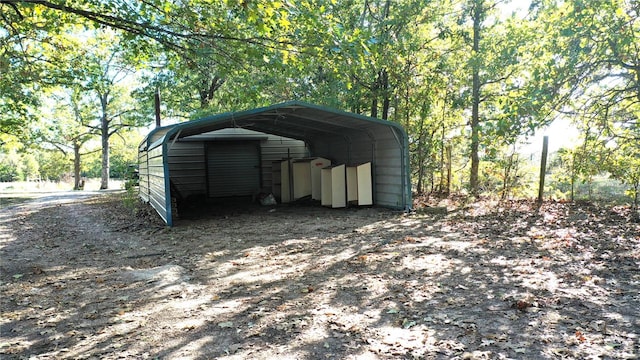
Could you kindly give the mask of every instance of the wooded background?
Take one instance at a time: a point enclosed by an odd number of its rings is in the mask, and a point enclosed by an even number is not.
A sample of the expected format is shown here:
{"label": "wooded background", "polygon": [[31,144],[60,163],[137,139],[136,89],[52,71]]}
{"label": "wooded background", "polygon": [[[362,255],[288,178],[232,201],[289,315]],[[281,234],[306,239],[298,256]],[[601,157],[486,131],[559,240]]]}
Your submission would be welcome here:
{"label": "wooded background", "polygon": [[463,191],[473,195],[492,194],[503,198],[536,196],[538,155],[524,153],[518,144],[555,120],[567,121],[578,130],[578,140],[549,155],[550,195],[557,198],[592,197],[594,186],[603,183],[627,191],[627,200],[637,207],[640,179],[640,2],[636,0],[548,0],[518,1],[480,0],[169,0],[115,1],[89,0],[0,0],[0,181],[36,179],[58,180],[70,176],[102,177],[101,188],[108,188],[109,176],[121,178],[136,159],[137,144],[154,117],[153,93],[161,92],[163,122],[187,121],[207,114],[248,109],[289,100],[301,100],[402,123],[409,135],[414,192],[446,194]]}

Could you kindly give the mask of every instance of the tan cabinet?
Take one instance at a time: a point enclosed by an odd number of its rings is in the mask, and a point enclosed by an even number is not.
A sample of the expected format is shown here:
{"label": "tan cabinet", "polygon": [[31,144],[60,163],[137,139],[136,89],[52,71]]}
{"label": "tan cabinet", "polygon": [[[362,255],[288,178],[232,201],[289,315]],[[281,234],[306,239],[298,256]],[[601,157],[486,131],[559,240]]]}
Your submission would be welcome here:
{"label": "tan cabinet", "polygon": [[321,169],[321,206],[331,206],[332,202],[332,184],[331,177],[332,175],[330,167]]}
{"label": "tan cabinet", "polygon": [[280,162],[280,175],[281,199],[281,203],[289,203],[292,199],[291,185],[290,166],[291,160],[285,160]]}
{"label": "tan cabinet", "polygon": [[313,200],[321,200],[321,187],[322,189],[321,180],[321,171],[322,169],[331,165],[331,161],[327,159],[318,157],[314,159],[310,162],[311,178],[311,194]]}
{"label": "tan cabinet", "polygon": [[293,200],[296,200],[311,195],[312,200],[321,200],[321,169],[331,165],[331,161],[324,158],[317,157],[315,158],[311,158],[297,159],[292,162]]}
{"label": "tan cabinet", "polygon": [[369,162],[356,166],[357,178],[357,202],[359,206],[366,205],[373,205],[372,173],[372,166],[370,162]]}
{"label": "tan cabinet", "polygon": [[322,191],[321,198],[321,204],[324,206],[330,206],[333,208],[341,208],[346,207],[347,202],[346,199],[346,166],[344,164],[321,169],[321,187]]}

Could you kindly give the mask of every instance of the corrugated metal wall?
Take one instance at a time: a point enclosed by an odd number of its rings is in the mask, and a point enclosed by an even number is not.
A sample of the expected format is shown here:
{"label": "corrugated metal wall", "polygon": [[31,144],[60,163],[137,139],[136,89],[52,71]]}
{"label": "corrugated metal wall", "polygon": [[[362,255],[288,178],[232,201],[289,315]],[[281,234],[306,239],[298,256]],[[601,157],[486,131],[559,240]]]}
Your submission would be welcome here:
{"label": "corrugated metal wall", "polygon": [[364,136],[360,133],[347,134],[343,137],[330,137],[313,145],[313,154],[331,159],[334,164],[358,165],[367,162],[372,162],[372,174],[374,198],[374,203],[378,205],[395,208],[402,208],[405,202],[403,188],[409,185],[404,184],[406,171],[405,166],[403,148],[399,143],[401,137],[394,133],[394,129],[390,127],[379,127],[373,130],[368,128],[375,140],[374,142],[369,136]]}
{"label": "corrugated metal wall", "polygon": [[144,202],[149,202],[149,180],[148,163],[147,158],[148,160],[148,153],[145,151],[141,151],[139,154],[138,165],[139,163],[139,195]]}
{"label": "corrugated metal wall", "polygon": [[275,161],[279,161],[284,159],[288,156],[295,158],[301,158],[308,157],[309,152],[304,142],[288,138],[272,135],[270,135],[268,141],[261,142],[261,166],[264,191],[270,191],[273,183],[272,163]]}
{"label": "corrugated metal wall", "polygon": [[[289,138],[242,129],[225,129],[190,137],[184,138],[169,145],[168,158],[170,178],[173,191],[178,192],[179,197],[185,199],[191,196],[207,196],[208,190],[208,185],[212,185],[218,189],[222,187],[226,189],[222,193],[217,190],[209,193],[210,197],[223,196],[232,196],[233,189],[223,185],[225,179],[215,179],[217,173],[207,173],[207,163],[205,154],[208,147],[215,151],[224,153],[226,157],[232,157],[235,144],[252,141],[260,146],[260,166],[257,187],[252,193],[257,190],[270,191],[272,184],[272,162],[285,158],[289,154],[296,159],[308,156],[308,151],[304,142]],[[221,176],[234,178],[233,173],[226,173]],[[206,181],[209,176],[209,184]],[[178,194],[172,194],[175,198]]]}
{"label": "corrugated metal wall", "polygon": [[194,195],[206,196],[206,177],[205,148],[203,142],[185,142],[177,141],[171,145],[168,154],[169,172],[171,180],[172,191],[177,192],[173,196],[179,199],[185,199]]}
{"label": "corrugated metal wall", "polygon": [[167,206],[166,195],[166,186],[165,173],[163,163],[163,156],[162,152],[163,146],[158,146],[148,151],[148,167],[149,189],[149,202],[166,222],[171,216],[170,202]]}
{"label": "corrugated metal wall", "polygon": [[406,177],[404,175],[406,171],[402,148],[398,143],[398,139],[392,135],[393,128],[388,128],[384,130],[389,131],[388,137],[378,137],[375,147],[375,162],[373,168],[373,176],[374,200],[376,204],[389,207],[402,208],[404,201],[403,182]]}

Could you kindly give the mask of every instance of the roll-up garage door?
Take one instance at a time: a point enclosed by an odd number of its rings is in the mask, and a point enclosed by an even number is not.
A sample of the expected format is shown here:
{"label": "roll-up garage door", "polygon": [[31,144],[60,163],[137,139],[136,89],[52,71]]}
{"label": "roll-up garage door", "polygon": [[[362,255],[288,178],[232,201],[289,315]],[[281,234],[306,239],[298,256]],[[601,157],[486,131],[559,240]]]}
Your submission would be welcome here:
{"label": "roll-up garage door", "polygon": [[260,153],[259,142],[251,141],[246,141],[242,142],[212,142],[207,144],[207,167],[208,189],[209,197],[249,196],[255,194],[259,190],[261,185],[260,176]]}

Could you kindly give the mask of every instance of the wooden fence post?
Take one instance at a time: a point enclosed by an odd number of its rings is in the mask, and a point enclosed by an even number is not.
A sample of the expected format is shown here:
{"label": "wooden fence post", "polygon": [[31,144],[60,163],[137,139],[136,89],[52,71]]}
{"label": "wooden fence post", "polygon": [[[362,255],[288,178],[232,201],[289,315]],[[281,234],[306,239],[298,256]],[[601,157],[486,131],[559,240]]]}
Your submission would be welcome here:
{"label": "wooden fence post", "polygon": [[548,136],[543,136],[543,147],[541,160],[540,171],[539,189],[537,202],[541,204],[543,202],[544,188],[545,181],[546,167],[548,151]]}

